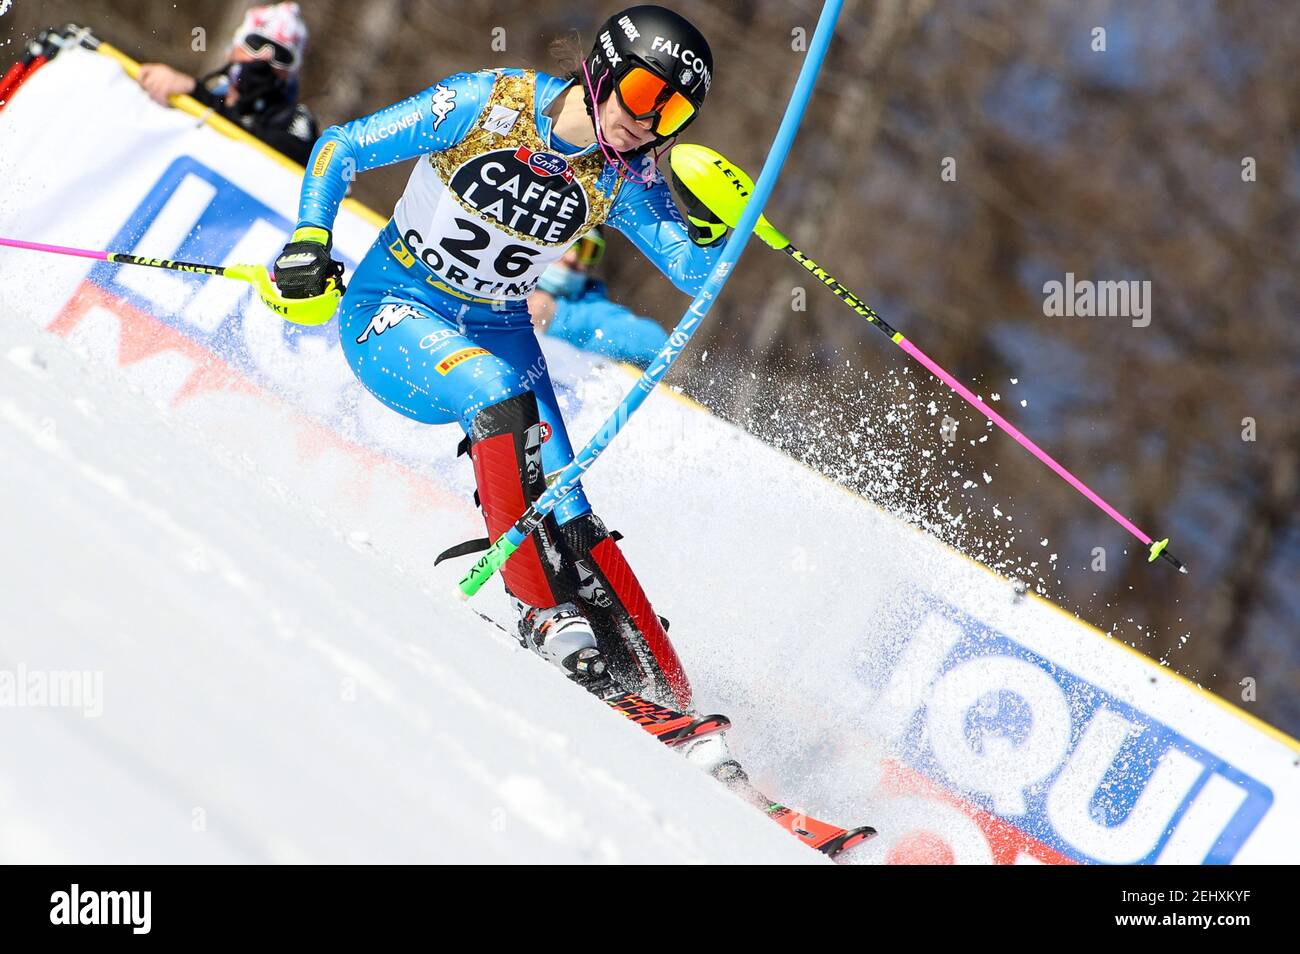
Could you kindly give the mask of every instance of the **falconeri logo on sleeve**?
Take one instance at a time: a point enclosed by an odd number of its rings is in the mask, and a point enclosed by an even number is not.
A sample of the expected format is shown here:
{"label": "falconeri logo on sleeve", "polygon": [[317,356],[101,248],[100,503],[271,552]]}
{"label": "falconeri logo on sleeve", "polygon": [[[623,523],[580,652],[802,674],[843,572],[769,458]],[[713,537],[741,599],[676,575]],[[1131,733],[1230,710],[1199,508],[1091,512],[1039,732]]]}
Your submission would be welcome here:
{"label": "falconeri logo on sleeve", "polygon": [[366,147],[375,145],[384,140],[393,137],[419,123],[422,117],[420,112],[416,110],[400,116],[387,122],[377,120],[367,124],[358,139],[359,144]]}
{"label": "falconeri logo on sleeve", "polygon": [[148,934],[151,929],[151,891],[84,891],[74,882],[69,891],[56,891],[51,896],[50,923],[54,925],[116,925],[131,926],[133,934]]}
{"label": "falconeri logo on sleeve", "polygon": [[456,367],[471,359],[489,354],[489,350],[479,347],[473,347],[459,350],[449,355],[436,365],[437,372],[444,376]]}

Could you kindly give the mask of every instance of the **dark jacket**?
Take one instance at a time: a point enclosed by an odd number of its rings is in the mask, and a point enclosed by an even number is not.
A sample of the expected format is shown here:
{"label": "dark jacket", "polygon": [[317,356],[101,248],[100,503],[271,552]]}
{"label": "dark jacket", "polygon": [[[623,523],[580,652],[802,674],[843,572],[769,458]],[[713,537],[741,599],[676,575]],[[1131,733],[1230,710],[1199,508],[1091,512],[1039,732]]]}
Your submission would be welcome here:
{"label": "dark jacket", "polygon": [[309,109],[297,102],[296,88],[255,74],[253,77],[241,76],[239,101],[232,107],[226,105],[225,98],[228,87],[227,67],[199,79],[192,96],[200,103],[211,108],[261,141],[299,164],[305,164],[318,136],[317,124]]}

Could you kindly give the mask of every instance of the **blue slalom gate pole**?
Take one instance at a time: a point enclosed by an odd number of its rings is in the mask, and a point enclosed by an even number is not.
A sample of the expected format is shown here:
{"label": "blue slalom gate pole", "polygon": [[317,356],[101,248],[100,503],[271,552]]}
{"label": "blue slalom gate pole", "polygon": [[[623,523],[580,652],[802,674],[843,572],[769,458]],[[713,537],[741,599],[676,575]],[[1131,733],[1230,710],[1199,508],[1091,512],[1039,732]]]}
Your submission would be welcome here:
{"label": "blue slalom gate pole", "polygon": [[460,581],[458,590],[465,598],[474,595],[541,523],[559,502],[567,496],[668,371],[716,300],[744,249],[771,194],[798,129],[831,40],[844,0],[826,0],[794,89],[756,185],[721,256],[699,292],[657,356],[598,432],[513,526],[491,546]]}

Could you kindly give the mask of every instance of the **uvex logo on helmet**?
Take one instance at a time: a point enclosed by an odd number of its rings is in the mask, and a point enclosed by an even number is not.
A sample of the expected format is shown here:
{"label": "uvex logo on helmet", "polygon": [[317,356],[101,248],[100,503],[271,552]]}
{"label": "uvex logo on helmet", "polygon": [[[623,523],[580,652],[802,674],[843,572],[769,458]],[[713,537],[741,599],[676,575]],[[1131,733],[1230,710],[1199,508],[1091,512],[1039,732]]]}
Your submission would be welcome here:
{"label": "uvex logo on helmet", "polygon": [[600,42],[607,59],[607,66],[612,69],[620,65],[622,61],[615,48],[611,35],[609,31],[604,31],[600,36]]}
{"label": "uvex logo on helmet", "polygon": [[634,41],[640,38],[640,34],[631,20],[628,16],[624,15],[618,18],[618,25],[623,29],[624,33],[629,41]]}

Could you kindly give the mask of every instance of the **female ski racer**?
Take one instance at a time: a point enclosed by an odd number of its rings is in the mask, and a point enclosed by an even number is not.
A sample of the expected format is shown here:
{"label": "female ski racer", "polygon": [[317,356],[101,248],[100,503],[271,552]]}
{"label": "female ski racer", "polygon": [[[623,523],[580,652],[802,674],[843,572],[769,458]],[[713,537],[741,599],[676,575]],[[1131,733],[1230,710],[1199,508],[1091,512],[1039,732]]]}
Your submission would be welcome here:
{"label": "female ski racer", "polygon": [[[411,98],[366,117],[325,130],[312,152],[303,182],[297,228],[275,264],[276,283],[287,297],[313,297],[342,284],[342,265],[331,260],[331,228],[352,174],[388,164],[419,158],[394,214],[349,281],[338,312],[342,350],[354,373],[375,397],[401,414],[426,424],[460,423],[473,465],[478,498],[491,539],[501,535],[546,488],[546,475],[567,466],[574,454],[525,302],[545,270],[590,229],[604,223],[619,230],[681,290],[694,296],[720,255],[726,227],[688,195],[685,221],[655,167],[658,153],[697,116],[712,81],[712,57],[705,38],[684,18],[663,7],[641,4],[607,19],[588,55],[566,79],[520,68],[456,74]],[[690,707],[690,685],[662,623],[621,551],[579,487],[558,506],[545,525],[512,556],[501,572],[518,611],[521,641],[583,682],[609,681],[683,709]]]}

